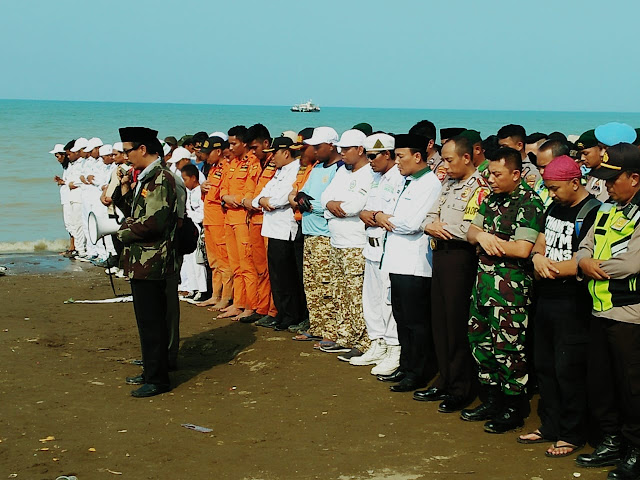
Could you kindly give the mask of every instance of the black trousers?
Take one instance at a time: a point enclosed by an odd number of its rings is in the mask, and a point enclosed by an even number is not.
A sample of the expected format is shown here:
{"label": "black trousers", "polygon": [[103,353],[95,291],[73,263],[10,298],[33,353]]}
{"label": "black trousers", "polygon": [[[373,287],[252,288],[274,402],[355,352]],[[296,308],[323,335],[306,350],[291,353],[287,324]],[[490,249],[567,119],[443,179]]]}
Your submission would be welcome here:
{"label": "black trousers", "polygon": [[602,434],[619,434],[621,429],[620,408],[615,379],[613,375],[613,361],[605,326],[605,322],[601,318],[590,316],[590,321],[588,357],[587,397],[589,412],[593,426],[592,441],[598,443]]}
{"label": "black trousers", "polygon": [[167,316],[168,342],[168,359],[170,368],[176,368],[179,350],[180,332],[180,303],[178,295],[178,287],[180,280],[180,275],[179,271],[166,279],[165,286],[165,291],[167,306]]}
{"label": "black trousers", "polygon": [[275,306],[278,311],[277,318],[280,326],[285,327],[299,323],[308,318],[308,313],[304,291],[302,275],[303,240],[301,235],[299,241],[280,240],[270,238],[268,242],[267,256],[271,289]]}
{"label": "black trousers", "polygon": [[167,321],[166,280],[140,280],[132,279],[130,283],[132,292],[134,309],[140,338],[145,383],[165,386],[169,386],[168,363],[168,334]]}
{"label": "black trousers", "polygon": [[553,440],[561,440],[576,445],[582,445],[587,439],[587,349],[589,337],[589,306],[588,299],[569,295],[562,298],[553,298],[539,297],[535,321],[535,367],[541,399],[538,410],[541,423],[540,430],[544,437]]}
{"label": "black trousers", "polygon": [[433,339],[439,374],[433,385],[453,395],[466,397],[477,391],[477,375],[476,364],[472,356],[468,338],[468,328],[470,299],[477,272],[477,257],[474,249],[447,249],[433,251],[433,271],[431,295],[431,311]]}
{"label": "black trousers", "polygon": [[607,319],[601,319],[611,355],[614,381],[617,388],[621,421],[621,433],[632,447],[640,448],[640,324],[625,323]]}
{"label": "black trousers", "polygon": [[422,382],[428,381],[435,375],[437,366],[434,353],[430,306],[431,286],[432,278],[397,274],[390,274],[392,312],[397,323],[398,336],[401,347],[400,364],[400,369],[406,373],[407,378]]}

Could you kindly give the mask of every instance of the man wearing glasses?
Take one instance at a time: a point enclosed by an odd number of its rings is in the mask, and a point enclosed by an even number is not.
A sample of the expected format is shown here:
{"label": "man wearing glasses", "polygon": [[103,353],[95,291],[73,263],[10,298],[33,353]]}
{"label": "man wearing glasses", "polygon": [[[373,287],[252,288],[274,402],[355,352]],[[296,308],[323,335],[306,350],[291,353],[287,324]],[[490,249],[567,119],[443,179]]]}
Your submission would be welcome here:
{"label": "man wearing glasses", "polygon": [[170,391],[168,350],[169,346],[169,332],[167,326],[167,281],[179,271],[174,242],[178,219],[178,203],[174,176],[162,161],[162,147],[157,137],[157,131],[142,127],[120,128],[120,136],[123,143],[123,151],[134,168],[140,170],[135,187],[127,196],[126,201],[131,205],[131,215],[126,218],[117,234],[118,238],[124,245],[122,265],[130,281],[136,318],[140,337],[143,365],[143,374],[127,378],[127,384],[143,385],[130,393],[135,397],[149,397]]}

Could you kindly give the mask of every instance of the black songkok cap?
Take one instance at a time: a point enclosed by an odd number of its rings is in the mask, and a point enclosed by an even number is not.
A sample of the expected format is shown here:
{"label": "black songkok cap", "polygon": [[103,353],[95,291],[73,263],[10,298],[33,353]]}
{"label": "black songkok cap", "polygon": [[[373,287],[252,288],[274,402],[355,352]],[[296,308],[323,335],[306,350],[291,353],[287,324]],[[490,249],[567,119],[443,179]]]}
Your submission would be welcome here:
{"label": "black songkok cap", "polygon": [[395,136],[395,149],[404,148],[411,148],[426,151],[428,147],[429,142],[428,138],[421,135],[411,134],[399,134]]}
{"label": "black songkok cap", "polygon": [[144,143],[154,141],[158,141],[157,139],[158,131],[144,127],[124,127],[119,129],[120,138],[122,142],[129,142]]}
{"label": "black songkok cap", "polygon": [[444,139],[449,139],[454,137],[460,134],[466,130],[465,128],[455,127],[451,127],[447,128],[444,128],[440,129],[440,135],[441,141]]}

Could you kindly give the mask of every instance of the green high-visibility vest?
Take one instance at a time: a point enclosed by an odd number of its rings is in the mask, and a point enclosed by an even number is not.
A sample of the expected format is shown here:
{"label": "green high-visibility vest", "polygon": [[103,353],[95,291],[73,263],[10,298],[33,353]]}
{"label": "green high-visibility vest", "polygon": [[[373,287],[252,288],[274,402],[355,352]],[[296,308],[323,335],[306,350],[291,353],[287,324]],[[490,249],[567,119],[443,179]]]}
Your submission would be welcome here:
{"label": "green high-visibility vest", "polygon": [[[615,204],[607,203],[601,205],[596,217],[594,232],[594,250],[593,259],[607,260],[627,251],[629,242],[638,224],[640,217],[640,210],[637,204],[631,204],[622,210],[616,209]],[[631,305],[640,303],[640,293],[637,285],[640,274],[636,274],[623,279],[599,280],[590,280],[588,284],[589,290],[593,299],[593,310],[598,311],[606,311],[614,307]]]}

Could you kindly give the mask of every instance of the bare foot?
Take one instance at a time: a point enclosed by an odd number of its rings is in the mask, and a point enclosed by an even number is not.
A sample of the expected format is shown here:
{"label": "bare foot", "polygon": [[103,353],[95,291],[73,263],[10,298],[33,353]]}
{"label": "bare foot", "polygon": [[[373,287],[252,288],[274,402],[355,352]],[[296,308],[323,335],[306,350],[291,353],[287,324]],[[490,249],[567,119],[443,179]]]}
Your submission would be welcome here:
{"label": "bare foot", "polygon": [[236,317],[242,313],[242,310],[235,308],[231,308],[224,311],[217,316],[218,319],[220,319]]}
{"label": "bare foot", "polygon": [[199,307],[203,307],[215,305],[218,301],[219,303],[219,299],[214,299],[213,297],[203,302],[200,302],[196,304]]}
{"label": "bare foot", "polygon": [[251,316],[255,313],[254,310],[248,309],[245,310],[236,316],[232,319],[235,322],[237,322],[244,318]]}

